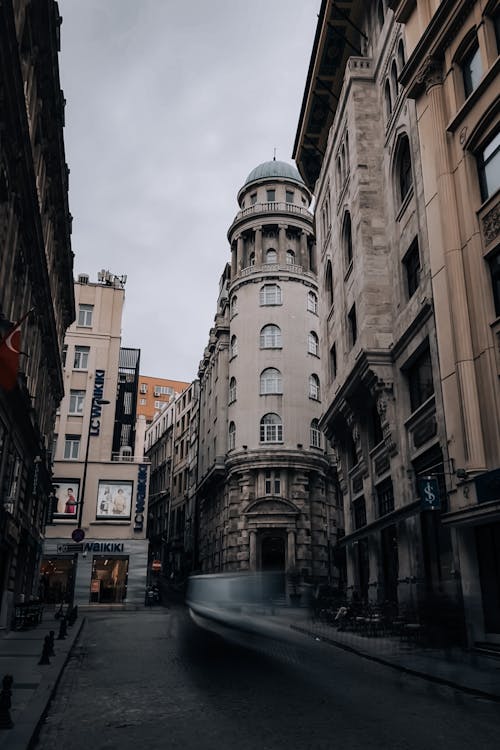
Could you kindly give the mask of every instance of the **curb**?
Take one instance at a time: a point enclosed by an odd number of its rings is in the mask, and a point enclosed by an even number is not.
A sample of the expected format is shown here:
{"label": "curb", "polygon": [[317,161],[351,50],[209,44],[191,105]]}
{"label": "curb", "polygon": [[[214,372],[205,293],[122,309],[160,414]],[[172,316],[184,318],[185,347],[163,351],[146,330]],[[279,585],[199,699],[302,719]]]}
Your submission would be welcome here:
{"label": "curb", "polygon": [[423,672],[363,651],[349,645],[324,636],[320,636],[312,631],[297,625],[290,625],[290,628],[309,636],[313,637],[354,654],[404,673],[424,679],[428,681],[456,689],[474,696],[483,698],[500,703],[500,695],[492,693],[476,688],[472,688],[427,672]]}

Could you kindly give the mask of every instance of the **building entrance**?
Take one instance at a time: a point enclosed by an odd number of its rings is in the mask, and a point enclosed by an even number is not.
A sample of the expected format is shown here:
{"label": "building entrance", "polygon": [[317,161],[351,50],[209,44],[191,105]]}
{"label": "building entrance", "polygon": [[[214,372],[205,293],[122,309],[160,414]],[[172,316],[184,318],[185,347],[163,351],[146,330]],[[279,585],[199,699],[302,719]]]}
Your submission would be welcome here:
{"label": "building entrance", "polygon": [[279,598],[283,596],[285,592],[285,574],[284,576],[286,562],[285,551],[285,539],[277,535],[269,535],[263,537],[261,544],[261,570],[268,574],[267,579],[272,598]]}
{"label": "building entrance", "polygon": [[39,585],[39,597],[42,602],[48,603],[59,604],[63,602],[69,603],[73,601],[75,570],[76,566],[74,557],[66,558],[54,557],[52,558],[44,558],[41,565]]}
{"label": "building entrance", "polygon": [[92,575],[90,585],[90,602],[97,603],[118,604],[123,602],[126,599],[129,557],[100,557],[94,556],[92,564]]}
{"label": "building entrance", "polygon": [[500,523],[495,523],[487,526],[480,526],[475,529],[480,578],[485,629],[486,634],[491,640],[500,641]]}

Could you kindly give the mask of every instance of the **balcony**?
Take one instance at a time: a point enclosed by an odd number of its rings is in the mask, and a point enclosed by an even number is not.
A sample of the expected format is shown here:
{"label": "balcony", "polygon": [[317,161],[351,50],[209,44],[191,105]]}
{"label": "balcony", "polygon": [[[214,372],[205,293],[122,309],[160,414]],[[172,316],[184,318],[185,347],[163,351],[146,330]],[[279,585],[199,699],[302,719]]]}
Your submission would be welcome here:
{"label": "balcony", "polygon": [[241,278],[249,276],[253,274],[272,273],[285,273],[304,274],[313,276],[313,274],[304,270],[302,266],[294,264],[264,264],[259,266],[255,265],[248,266],[240,271],[237,278]]}
{"label": "balcony", "polygon": [[258,203],[243,209],[238,212],[229,230],[228,234],[230,234],[236,225],[241,222],[258,216],[272,214],[274,215],[279,214],[304,218],[309,222],[313,222],[313,214],[307,208],[290,203],[274,201]]}

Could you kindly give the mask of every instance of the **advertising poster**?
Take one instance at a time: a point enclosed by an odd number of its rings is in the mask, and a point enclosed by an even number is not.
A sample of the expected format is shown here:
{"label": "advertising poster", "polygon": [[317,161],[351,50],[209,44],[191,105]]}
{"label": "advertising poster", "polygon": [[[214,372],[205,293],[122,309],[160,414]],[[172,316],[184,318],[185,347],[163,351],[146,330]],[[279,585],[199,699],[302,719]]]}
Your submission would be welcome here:
{"label": "advertising poster", "polygon": [[99,480],[96,515],[97,519],[126,519],[131,517],[131,506],[133,486],[133,481]]}
{"label": "advertising poster", "polygon": [[61,480],[57,479],[55,481],[55,495],[57,499],[57,505],[54,515],[63,518],[77,518],[79,493],[80,479]]}

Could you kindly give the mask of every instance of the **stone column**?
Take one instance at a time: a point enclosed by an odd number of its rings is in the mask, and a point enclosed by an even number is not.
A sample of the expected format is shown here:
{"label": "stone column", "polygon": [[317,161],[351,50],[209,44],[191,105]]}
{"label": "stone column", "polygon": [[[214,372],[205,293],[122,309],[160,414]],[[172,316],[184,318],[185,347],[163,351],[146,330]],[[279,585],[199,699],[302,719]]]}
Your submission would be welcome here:
{"label": "stone column", "polygon": [[233,241],[231,248],[231,276],[234,280],[237,274],[237,247]]}
{"label": "stone column", "polygon": [[294,568],[296,563],[295,536],[295,531],[291,529],[287,531],[287,571],[288,571]]}
{"label": "stone column", "polygon": [[250,571],[257,571],[257,566],[256,531],[254,530],[250,530],[249,535],[249,567]]}
{"label": "stone column", "polygon": [[[460,222],[453,175],[450,170],[448,161],[447,118],[444,106],[444,97],[441,61],[429,59],[423,74],[432,122],[435,171],[436,169],[438,203],[440,207],[442,248],[445,262],[446,290],[449,296],[449,304],[445,306],[449,311],[454,347],[454,355],[459,395],[458,403],[444,405],[452,410],[461,409],[466,467],[470,470],[484,469],[486,465],[478,393],[478,386],[474,362],[464,267],[459,227]],[[436,305],[436,314],[439,340],[444,334],[443,326],[447,324],[439,315],[440,306]],[[443,294],[443,285],[435,292]],[[433,272],[433,285],[438,281]]]}
{"label": "stone column", "polygon": [[307,231],[303,230],[300,236],[300,258],[299,262],[304,270],[311,270],[309,267],[309,262],[307,244]]}
{"label": "stone column", "polygon": [[243,266],[243,238],[240,234],[237,238],[237,272],[240,273]]}
{"label": "stone column", "polygon": [[260,267],[263,263],[263,253],[262,230],[262,226],[260,226],[255,228],[255,246],[254,244],[255,252],[255,265]]}
{"label": "stone column", "polygon": [[278,263],[285,265],[286,263],[286,259],[285,255],[286,249],[286,231],[287,225],[279,225],[278,246]]}

